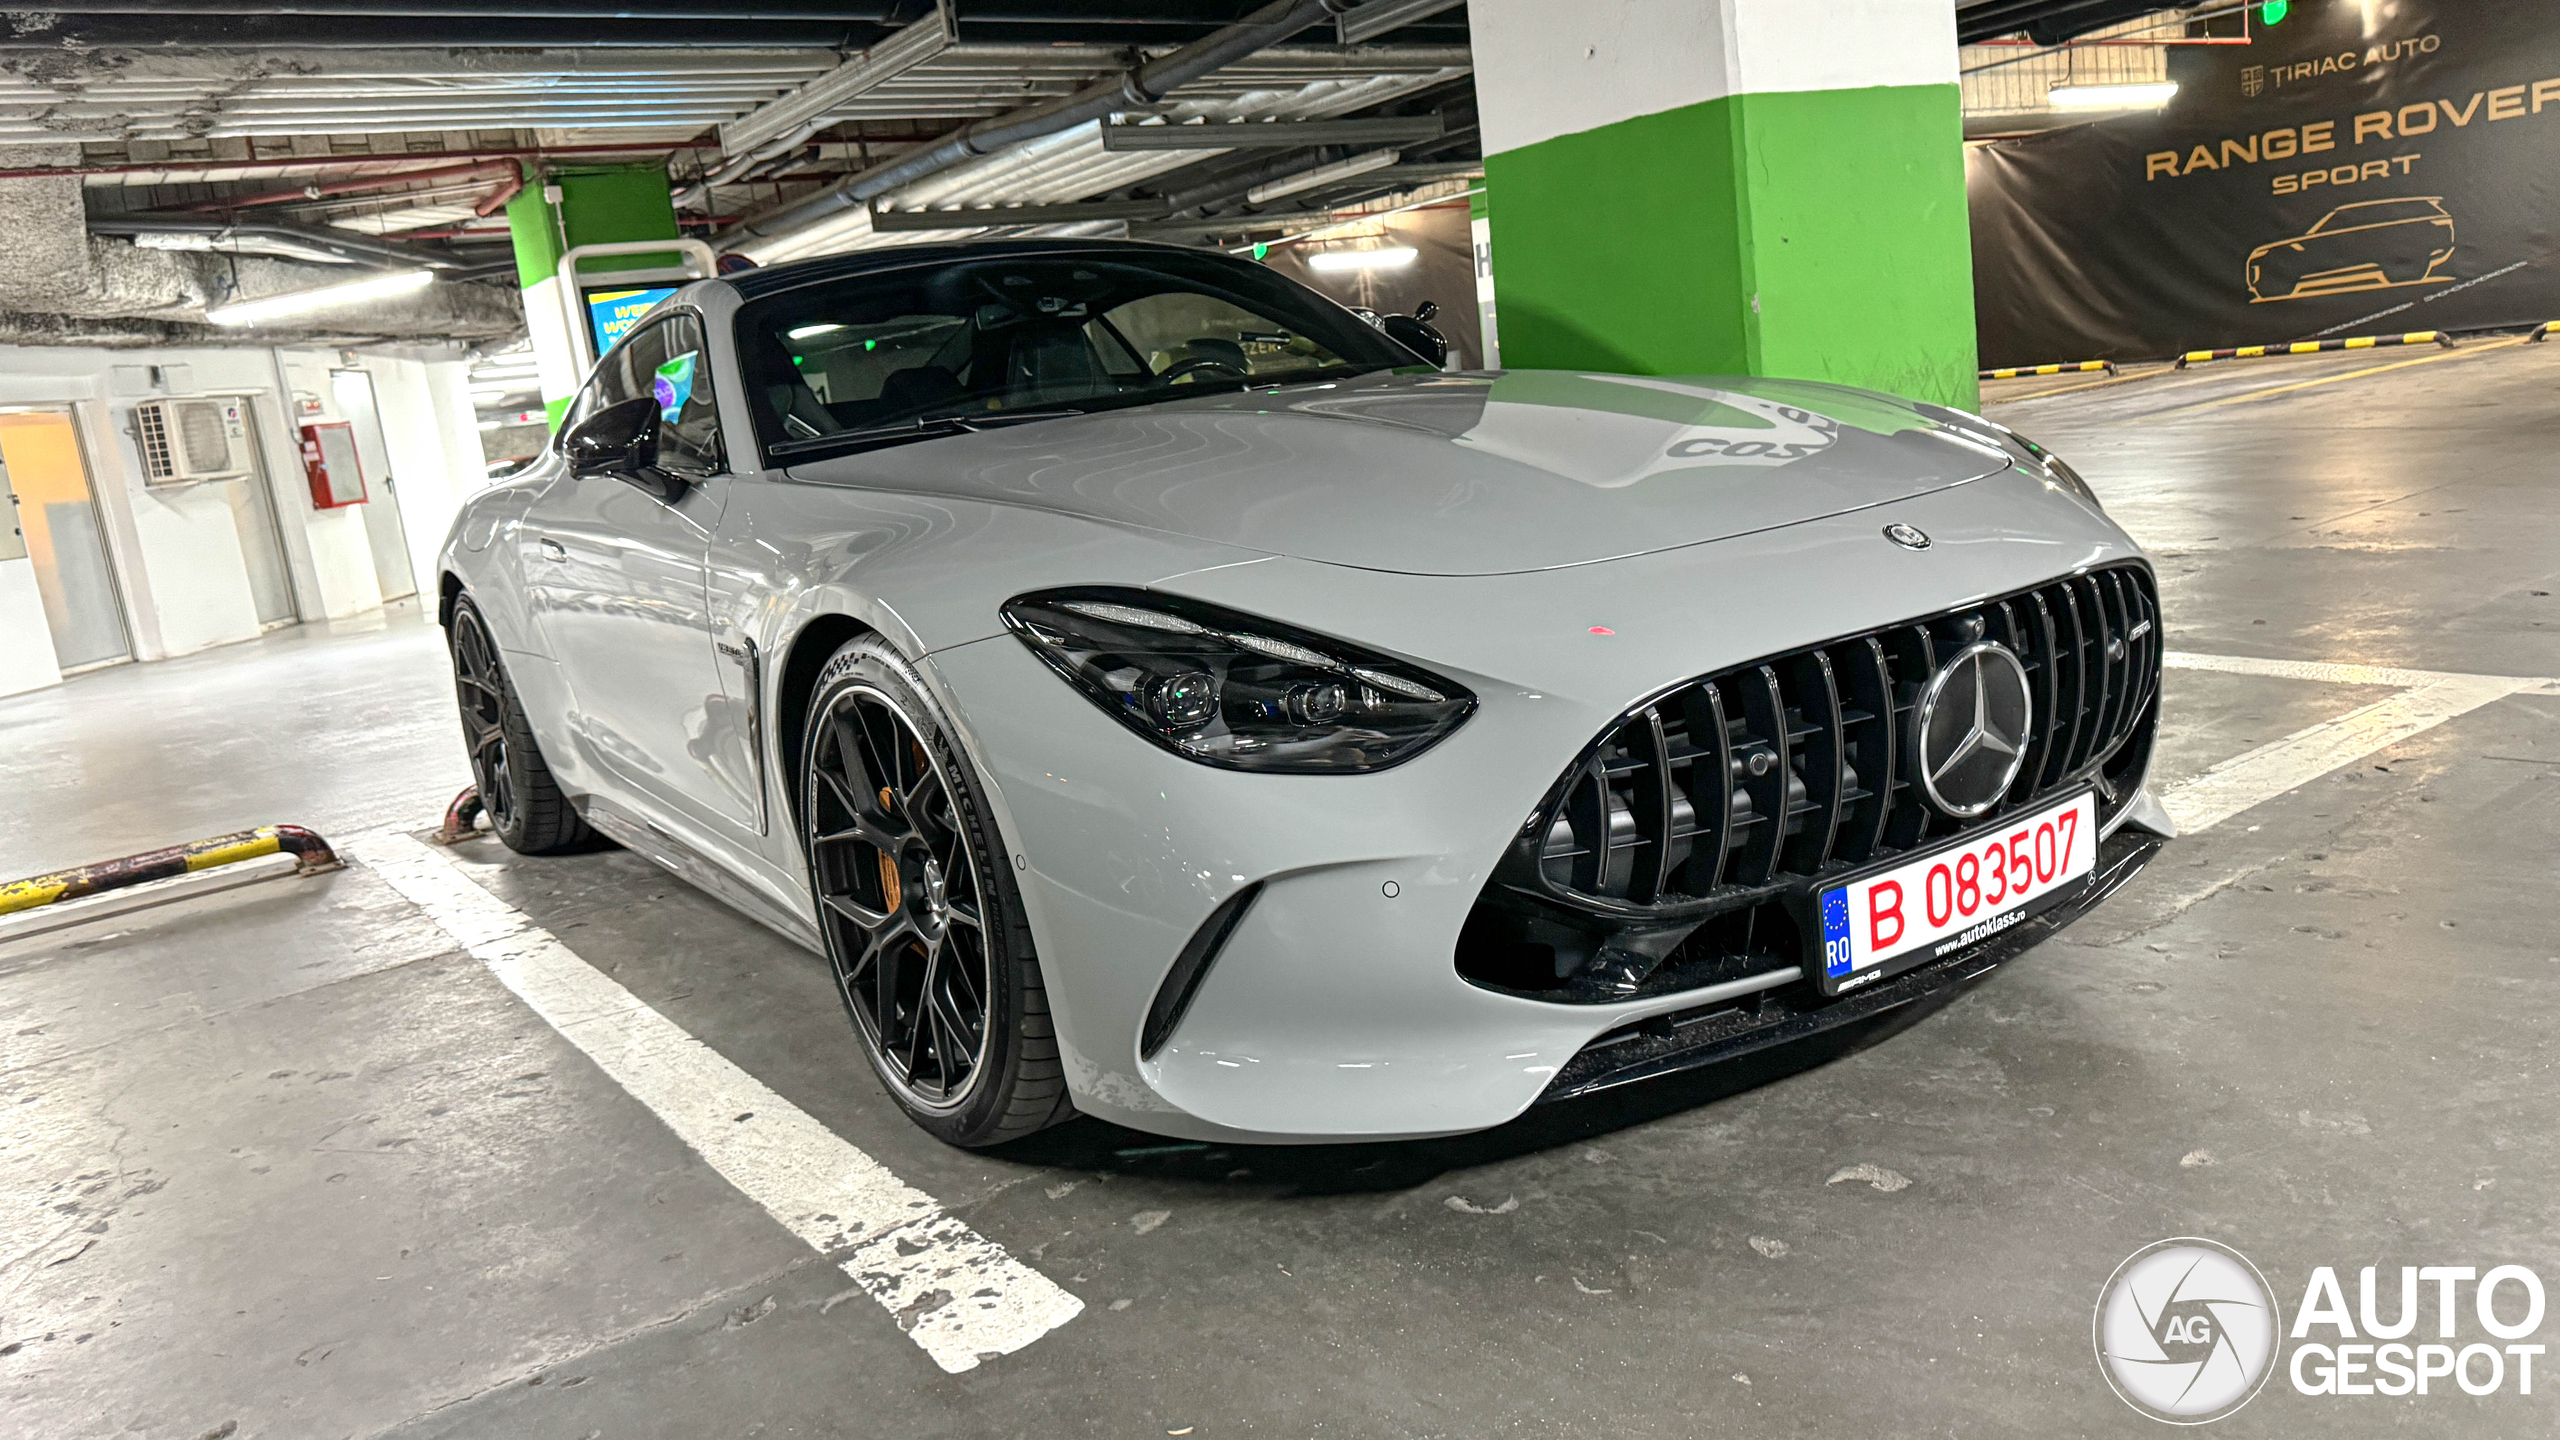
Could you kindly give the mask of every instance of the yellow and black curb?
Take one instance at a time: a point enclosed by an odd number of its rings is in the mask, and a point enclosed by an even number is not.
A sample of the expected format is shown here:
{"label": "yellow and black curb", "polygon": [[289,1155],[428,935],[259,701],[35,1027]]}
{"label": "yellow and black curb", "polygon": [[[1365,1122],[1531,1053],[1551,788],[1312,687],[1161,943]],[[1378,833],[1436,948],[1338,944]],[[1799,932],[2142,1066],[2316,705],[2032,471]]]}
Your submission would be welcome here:
{"label": "yellow and black curb", "polygon": [[297,873],[306,875],[340,867],[341,863],[331,845],[317,833],[297,825],[275,825],[187,843],[0,884],[0,915],[14,914],[62,902],[200,872],[281,853],[297,857]]}
{"label": "yellow and black curb", "polygon": [[2240,358],[2252,358],[2434,343],[2446,349],[2456,348],[2454,340],[2443,331],[2427,330],[2401,334],[2304,341],[2185,352],[2176,360],[2175,368],[2182,369],[2194,364]]}
{"label": "yellow and black curb", "polygon": [[2053,363],[2038,365],[1989,369],[1978,372],[1978,380],[2000,380],[2074,373],[2091,373],[2102,372],[2112,375],[2118,373],[2113,362],[2102,360]]}

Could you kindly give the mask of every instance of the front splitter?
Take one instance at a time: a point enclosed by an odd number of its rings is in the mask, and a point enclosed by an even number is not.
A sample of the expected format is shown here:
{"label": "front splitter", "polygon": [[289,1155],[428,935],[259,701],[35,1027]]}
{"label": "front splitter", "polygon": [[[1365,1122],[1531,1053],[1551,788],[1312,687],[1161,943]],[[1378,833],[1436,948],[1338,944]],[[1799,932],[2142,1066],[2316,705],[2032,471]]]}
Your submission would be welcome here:
{"label": "front splitter", "polygon": [[1562,1067],[1536,1103],[1551,1103],[1720,1062],[1878,1016],[1941,991],[1975,980],[2032,948],[2093,909],[2140,872],[2166,839],[2128,825],[2101,843],[2096,867],[2080,895],[1985,940],[1875,985],[1825,1001],[1808,981],[1757,997],[1757,1005],[1713,1009],[1693,1016],[1669,1015],[1594,1039]]}

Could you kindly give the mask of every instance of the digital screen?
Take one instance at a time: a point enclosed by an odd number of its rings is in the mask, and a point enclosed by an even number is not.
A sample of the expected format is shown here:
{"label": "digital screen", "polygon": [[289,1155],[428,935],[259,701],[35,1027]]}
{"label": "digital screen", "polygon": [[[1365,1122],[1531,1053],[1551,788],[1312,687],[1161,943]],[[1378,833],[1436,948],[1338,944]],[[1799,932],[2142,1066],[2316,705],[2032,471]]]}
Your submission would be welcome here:
{"label": "digital screen", "polygon": [[586,291],[585,295],[597,354],[603,355],[656,304],[675,293],[677,285],[650,286],[652,287]]}

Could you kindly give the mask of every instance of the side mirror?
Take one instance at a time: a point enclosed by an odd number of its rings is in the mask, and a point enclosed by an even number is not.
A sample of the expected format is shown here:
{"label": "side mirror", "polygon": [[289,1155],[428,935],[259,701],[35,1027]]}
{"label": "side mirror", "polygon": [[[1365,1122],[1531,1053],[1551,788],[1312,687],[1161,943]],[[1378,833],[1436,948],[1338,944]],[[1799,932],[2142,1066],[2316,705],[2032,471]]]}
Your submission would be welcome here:
{"label": "side mirror", "polygon": [[1435,367],[1446,366],[1449,350],[1447,341],[1420,316],[1388,315],[1378,321],[1379,328],[1388,336]]}
{"label": "side mirror", "polygon": [[653,396],[642,396],[609,405],[584,419],[564,436],[563,451],[572,473],[581,479],[599,475],[612,476],[669,503],[683,495],[685,481],[657,467],[657,434],[660,416],[659,403]]}
{"label": "side mirror", "polygon": [[1427,323],[1434,319],[1441,309],[1435,301],[1425,300],[1416,306],[1412,316],[1415,320]]}

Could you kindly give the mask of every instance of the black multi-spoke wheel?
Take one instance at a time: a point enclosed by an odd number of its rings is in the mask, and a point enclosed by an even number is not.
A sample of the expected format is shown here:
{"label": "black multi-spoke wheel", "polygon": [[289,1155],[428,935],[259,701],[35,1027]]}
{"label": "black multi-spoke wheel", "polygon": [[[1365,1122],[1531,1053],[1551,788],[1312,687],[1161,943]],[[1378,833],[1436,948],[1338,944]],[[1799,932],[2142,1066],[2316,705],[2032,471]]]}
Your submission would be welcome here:
{"label": "black multi-spoke wheel", "polygon": [[875,640],[846,645],[823,672],[805,722],[802,823],[819,917],[838,986],[866,1054],[895,1099],[928,1130],[955,1144],[987,1146],[1024,1135],[1069,1113],[1039,977],[1010,876],[1000,863],[974,777],[903,660]]}
{"label": "black multi-spoke wheel", "polygon": [[547,854],[592,847],[596,838],[552,780],[506,672],[485,618],[468,597],[458,597],[449,618],[449,639],[465,744],[478,793],[495,833],[511,848],[527,854]]}

